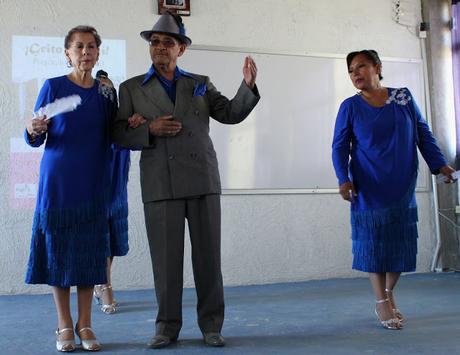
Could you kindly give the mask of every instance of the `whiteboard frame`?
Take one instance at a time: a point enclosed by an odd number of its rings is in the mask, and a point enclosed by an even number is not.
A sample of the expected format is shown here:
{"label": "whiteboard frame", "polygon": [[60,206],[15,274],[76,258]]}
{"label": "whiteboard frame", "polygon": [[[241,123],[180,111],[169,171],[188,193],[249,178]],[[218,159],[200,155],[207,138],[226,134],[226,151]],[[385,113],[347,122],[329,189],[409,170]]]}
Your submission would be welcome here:
{"label": "whiteboard frame", "polygon": [[[267,49],[261,49],[237,47],[193,44],[186,49],[188,50],[215,51],[262,54],[289,56],[328,58],[345,59],[346,55],[342,54],[311,52],[300,52],[278,51]],[[277,195],[300,194],[338,194],[339,188],[316,188],[294,189],[284,188],[286,189],[222,189],[222,195]],[[423,90],[425,105],[425,110],[424,115],[431,128],[431,116],[427,112],[430,106],[428,86],[427,84],[425,63],[423,59],[411,58],[381,57],[382,61],[392,62],[415,63],[422,64],[422,70],[423,74],[421,80],[423,80],[422,86]],[[419,171],[424,178],[425,182],[424,186],[420,186],[416,188],[416,192],[430,192],[430,176],[429,171]]]}

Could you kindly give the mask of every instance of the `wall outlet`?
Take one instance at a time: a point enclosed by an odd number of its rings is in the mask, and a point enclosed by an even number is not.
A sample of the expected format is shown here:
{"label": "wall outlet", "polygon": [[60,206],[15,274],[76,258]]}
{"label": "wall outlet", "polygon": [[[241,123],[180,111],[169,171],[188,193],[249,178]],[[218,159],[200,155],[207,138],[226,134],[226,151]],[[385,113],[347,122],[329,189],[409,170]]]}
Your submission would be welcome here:
{"label": "wall outlet", "polygon": [[455,212],[456,214],[460,214],[460,206],[456,205],[458,206],[455,206]]}

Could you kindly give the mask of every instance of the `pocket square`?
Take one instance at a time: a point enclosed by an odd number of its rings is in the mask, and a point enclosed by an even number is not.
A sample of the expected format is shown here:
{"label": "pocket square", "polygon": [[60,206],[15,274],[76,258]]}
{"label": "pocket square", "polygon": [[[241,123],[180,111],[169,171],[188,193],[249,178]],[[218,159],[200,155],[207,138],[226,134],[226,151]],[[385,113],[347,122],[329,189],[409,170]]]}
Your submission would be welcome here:
{"label": "pocket square", "polygon": [[193,95],[194,97],[198,96],[202,96],[206,93],[207,87],[206,88],[206,83],[195,82],[194,90]]}

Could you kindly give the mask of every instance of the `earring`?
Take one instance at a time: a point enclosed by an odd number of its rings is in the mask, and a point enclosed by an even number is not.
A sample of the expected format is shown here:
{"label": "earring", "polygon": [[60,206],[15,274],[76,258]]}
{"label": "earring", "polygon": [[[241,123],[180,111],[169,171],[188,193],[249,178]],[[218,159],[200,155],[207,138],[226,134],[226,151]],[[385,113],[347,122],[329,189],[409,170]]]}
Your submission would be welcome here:
{"label": "earring", "polygon": [[72,68],[72,63],[70,59],[68,59],[67,63],[67,67],[70,68]]}

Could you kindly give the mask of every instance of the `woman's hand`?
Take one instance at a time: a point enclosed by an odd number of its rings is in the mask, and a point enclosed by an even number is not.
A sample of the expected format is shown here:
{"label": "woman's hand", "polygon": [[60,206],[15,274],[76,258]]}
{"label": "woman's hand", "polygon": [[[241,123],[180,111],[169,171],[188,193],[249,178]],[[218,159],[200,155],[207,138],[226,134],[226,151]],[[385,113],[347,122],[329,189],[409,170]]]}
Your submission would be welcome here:
{"label": "woman's hand", "polygon": [[339,192],[343,199],[348,201],[350,202],[354,201],[353,200],[357,195],[355,188],[352,182],[349,181],[344,183],[339,186]]}
{"label": "woman's hand", "polygon": [[146,119],[141,115],[137,113],[136,113],[129,117],[128,119],[128,123],[130,128],[136,128],[146,122]]}
{"label": "woman's hand", "polygon": [[26,126],[26,128],[27,132],[32,139],[34,139],[42,134],[44,134],[48,129],[48,125],[50,121],[47,119],[46,115],[42,116],[41,116],[31,119]]}
{"label": "woman's hand", "polygon": [[440,173],[444,175],[446,178],[445,183],[450,183],[455,181],[456,180],[452,175],[455,171],[453,168],[448,165],[444,166],[445,167],[440,168]]}

